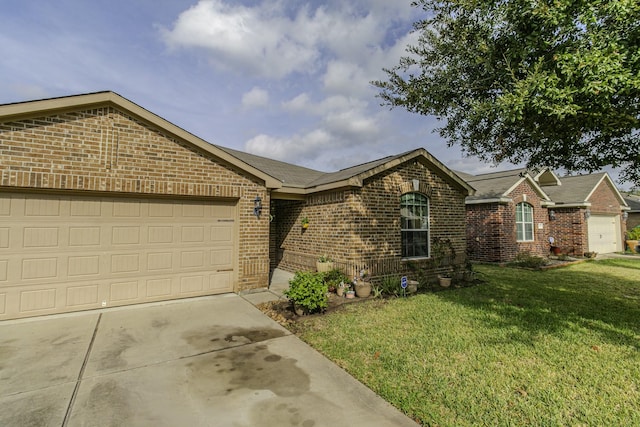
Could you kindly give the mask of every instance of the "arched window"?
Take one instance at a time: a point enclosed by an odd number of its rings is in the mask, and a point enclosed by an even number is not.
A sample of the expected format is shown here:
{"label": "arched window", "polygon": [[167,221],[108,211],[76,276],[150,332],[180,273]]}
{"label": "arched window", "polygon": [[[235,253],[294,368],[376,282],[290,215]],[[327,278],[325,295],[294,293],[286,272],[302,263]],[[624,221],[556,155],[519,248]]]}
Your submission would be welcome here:
{"label": "arched window", "polygon": [[522,202],[516,205],[516,227],[517,241],[534,241],[533,207],[529,203]]}
{"label": "arched window", "polygon": [[401,228],[402,258],[416,258],[429,256],[429,199],[425,196],[419,193],[408,193],[401,196]]}

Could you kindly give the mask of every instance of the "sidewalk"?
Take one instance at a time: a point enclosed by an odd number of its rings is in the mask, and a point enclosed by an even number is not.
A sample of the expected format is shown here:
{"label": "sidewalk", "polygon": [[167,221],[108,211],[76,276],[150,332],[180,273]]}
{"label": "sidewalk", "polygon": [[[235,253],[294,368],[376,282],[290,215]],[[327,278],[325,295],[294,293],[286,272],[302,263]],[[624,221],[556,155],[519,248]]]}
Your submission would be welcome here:
{"label": "sidewalk", "polygon": [[293,278],[294,274],[279,269],[275,269],[272,275],[269,288],[257,289],[241,293],[240,296],[254,305],[286,298],[283,293],[289,286],[289,280]]}

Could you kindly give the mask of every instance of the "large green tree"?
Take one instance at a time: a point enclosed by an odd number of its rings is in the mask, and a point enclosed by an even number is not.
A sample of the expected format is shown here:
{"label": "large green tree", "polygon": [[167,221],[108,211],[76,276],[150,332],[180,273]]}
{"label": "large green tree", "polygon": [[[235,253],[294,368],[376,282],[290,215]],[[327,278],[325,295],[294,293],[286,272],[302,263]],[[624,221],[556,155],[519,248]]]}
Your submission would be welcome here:
{"label": "large green tree", "polygon": [[595,171],[605,166],[624,167],[626,179],[640,184],[640,0],[454,0],[446,1],[422,0],[412,3],[424,9],[426,18],[413,25],[420,36],[416,44],[408,47],[408,53],[393,69],[386,69],[388,80],[372,82],[380,88],[383,104],[403,107],[412,112],[435,116],[444,121],[438,130],[450,145],[459,144],[465,152],[493,162],[508,161],[536,166],[543,165],[575,171]]}

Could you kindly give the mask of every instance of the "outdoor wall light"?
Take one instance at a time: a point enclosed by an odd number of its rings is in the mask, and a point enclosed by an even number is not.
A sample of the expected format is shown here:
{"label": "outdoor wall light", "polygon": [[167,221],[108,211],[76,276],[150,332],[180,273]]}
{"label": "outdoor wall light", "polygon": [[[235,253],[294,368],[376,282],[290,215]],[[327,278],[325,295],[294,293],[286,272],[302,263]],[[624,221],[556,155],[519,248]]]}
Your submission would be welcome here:
{"label": "outdoor wall light", "polygon": [[257,197],[254,200],[254,205],[253,214],[257,217],[259,218],[262,212],[262,200],[259,196],[255,196]]}
{"label": "outdoor wall light", "polygon": [[551,220],[555,220],[556,218],[556,212],[554,210],[550,210],[549,213],[549,219]]}
{"label": "outdoor wall light", "polygon": [[626,221],[628,218],[628,212],[623,212],[622,217],[622,219]]}
{"label": "outdoor wall light", "polygon": [[588,208],[586,211],[585,209],[584,215],[585,219],[589,219],[591,215],[591,212]]}

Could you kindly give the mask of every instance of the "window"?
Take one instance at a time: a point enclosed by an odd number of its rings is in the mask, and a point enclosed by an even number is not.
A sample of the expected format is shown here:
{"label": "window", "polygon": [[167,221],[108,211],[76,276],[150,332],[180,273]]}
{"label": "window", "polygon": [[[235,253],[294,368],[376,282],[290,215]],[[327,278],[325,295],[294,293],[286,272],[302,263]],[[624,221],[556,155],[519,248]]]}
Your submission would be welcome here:
{"label": "window", "polygon": [[401,232],[402,258],[408,258],[429,257],[429,199],[424,195],[417,193],[409,193],[401,196]]}
{"label": "window", "polygon": [[516,232],[518,241],[534,241],[533,226],[533,208],[530,204],[523,202],[516,205]]}

